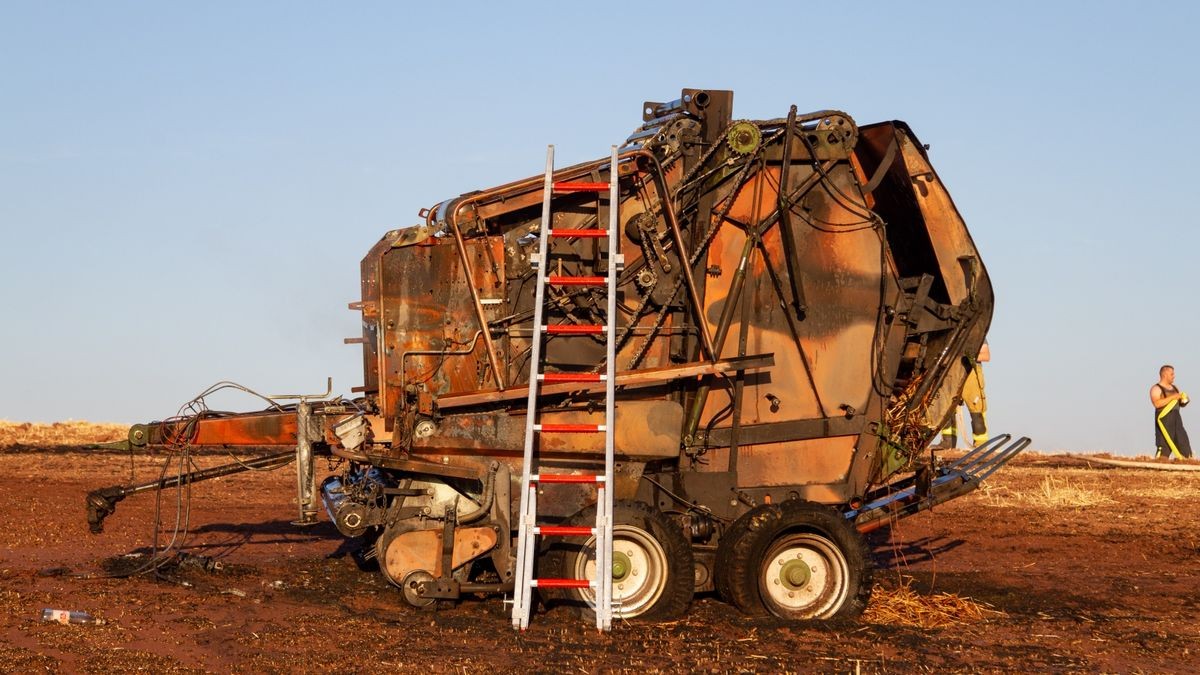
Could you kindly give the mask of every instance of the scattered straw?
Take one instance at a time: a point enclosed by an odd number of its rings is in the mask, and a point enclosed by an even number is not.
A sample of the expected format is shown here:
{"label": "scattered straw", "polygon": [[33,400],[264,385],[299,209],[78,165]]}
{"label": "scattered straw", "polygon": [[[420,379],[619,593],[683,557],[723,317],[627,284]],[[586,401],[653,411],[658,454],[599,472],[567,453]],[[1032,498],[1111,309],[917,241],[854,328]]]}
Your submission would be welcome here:
{"label": "scattered straw", "polygon": [[911,589],[911,579],[905,579],[898,588],[890,589],[875,588],[871,601],[863,615],[863,620],[872,624],[927,628],[937,628],[986,621],[991,618],[1008,616],[989,605],[948,593],[938,593],[930,595],[922,595]]}
{"label": "scattered straw", "polygon": [[1029,506],[1052,509],[1089,507],[1114,503],[1109,491],[1089,488],[1074,484],[1066,477],[1046,476],[1036,489],[1027,491],[1015,490],[1004,487],[993,487],[985,483],[980,489],[984,500],[994,506],[1006,507],[1011,506]]}
{"label": "scattered straw", "polygon": [[1048,475],[1042,482],[1039,491],[1034,494],[1033,502],[1035,505],[1054,508],[1067,507],[1087,507],[1115,502],[1107,493],[1102,491],[1073,485],[1065,478],[1060,479]]}
{"label": "scattered straw", "polygon": [[1179,485],[1123,487],[1117,489],[1119,493],[1127,496],[1166,501],[1191,502],[1196,498],[1197,489],[1193,483]]}

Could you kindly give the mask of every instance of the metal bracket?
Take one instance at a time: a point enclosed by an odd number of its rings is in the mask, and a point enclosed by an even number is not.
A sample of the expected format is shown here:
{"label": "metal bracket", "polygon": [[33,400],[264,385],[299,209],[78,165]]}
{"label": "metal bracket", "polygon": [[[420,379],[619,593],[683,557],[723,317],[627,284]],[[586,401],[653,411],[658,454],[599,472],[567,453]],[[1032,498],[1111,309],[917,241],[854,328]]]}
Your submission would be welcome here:
{"label": "metal bracket", "polygon": [[332,377],[327,377],[327,386],[324,394],[292,394],[270,395],[265,397],[274,401],[279,400],[317,401],[329,398],[332,392]]}

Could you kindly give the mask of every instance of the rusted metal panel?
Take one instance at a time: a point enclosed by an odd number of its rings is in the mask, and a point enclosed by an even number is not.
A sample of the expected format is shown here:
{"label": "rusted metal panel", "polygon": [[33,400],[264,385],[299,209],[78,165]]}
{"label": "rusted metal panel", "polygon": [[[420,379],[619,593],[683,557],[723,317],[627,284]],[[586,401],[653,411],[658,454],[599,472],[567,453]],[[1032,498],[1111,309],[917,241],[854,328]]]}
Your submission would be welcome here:
{"label": "rusted metal panel", "polygon": [[[412,440],[411,450],[414,454],[471,453],[490,455],[516,455],[522,451],[524,436],[524,417],[506,411],[500,412],[448,415],[439,421],[436,433]],[[676,456],[678,449],[678,430],[682,413],[680,404],[667,400],[622,400],[616,404],[615,445],[616,454],[627,459],[643,460]],[[549,433],[543,435],[539,446],[542,453],[551,456],[569,456],[586,455],[594,458],[596,453],[603,450],[603,434]],[[542,419],[545,424],[603,424],[603,410],[590,411],[586,409],[564,410],[546,410]]]}
{"label": "rusted metal panel", "polygon": [[966,255],[978,255],[962,220],[947,191],[921,149],[904,132],[898,135],[902,161],[911,182],[913,192],[924,219],[933,249],[937,257],[940,273],[948,291],[950,303],[957,304],[966,301],[970,287],[977,283],[981,270],[968,268],[960,261],[960,257]]}
{"label": "rusted metal panel", "polygon": [[[402,580],[412,571],[419,570],[430,572],[436,577],[443,573],[440,553],[442,549],[443,533],[441,528],[415,531],[401,534],[389,543],[381,561],[391,578]],[[455,569],[493,549],[497,542],[497,534],[492,527],[458,528],[454,533],[451,563]]]}
{"label": "rusted metal panel", "polygon": [[130,439],[134,445],[170,446],[220,446],[224,445],[266,447],[274,446],[295,447],[297,442],[297,416],[294,410],[219,416],[203,416],[175,422],[158,422],[131,428]]}
{"label": "rusted metal panel", "polygon": [[403,390],[409,386],[435,395],[479,390],[489,380],[485,349],[479,337],[483,329],[479,325],[468,288],[473,285],[483,299],[500,301],[485,304],[485,315],[490,321],[503,311],[504,269],[503,243],[498,237],[468,241],[467,248],[475,278],[467,281],[454,241],[428,240],[417,245],[389,251],[382,256],[382,279],[379,285],[382,309],[382,360],[385,376],[380,411],[386,419],[399,413]]}
{"label": "rusted metal panel", "polygon": [[[894,275],[881,251],[882,243],[872,224],[841,201],[830,198],[825,190],[812,190],[794,208],[795,244],[810,312],[799,325],[800,348],[791,335],[777,289],[772,285],[768,264],[782,281],[786,279],[781,230],[774,227],[763,236],[762,249],[754,257],[744,302],[750,302],[751,323],[747,336],[747,350],[773,352],[778,366],[766,377],[747,378],[748,389],[740,420],[744,424],[821,418],[849,408],[865,410],[876,363],[873,359],[882,286]],[[778,173],[769,167],[762,178],[745,186],[729,215],[740,222],[759,222],[778,200]],[[718,234],[709,254],[709,266],[719,268],[723,277],[738,266],[748,234],[728,226]],[[714,325],[727,302],[728,281],[719,277],[709,280],[706,295],[706,317]],[[845,165],[832,172],[830,178],[845,195],[857,195],[857,186]],[[704,417],[715,415],[727,402],[723,396],[709,402]],[[794,186],[802,184],[811,168],[793,171]],[[738,343],[728,341],[721,356],[736,356]],[[729,333],[739,333],[742,322],[736,314]],[[807,357],[813,377],[809,380],[802,361]],[[779,403],[770,405],[768,395]],[[751,197],[762,195],[756,204]],[[717,426],[731,426],[731,420]]]}
{"label": "rusted metal panel", "polygon": [[746,487],[804,486],[813,485],[833,485],[845,482],[859,437],[852,436],[836,436],[791,442],[744,446],[739,449],[738,468],[739,484]]}
{"label": "rusted metal panel", "polygon": [[[725,359],[714,363],[709,362],[654,368],[646,368],[618,373],[615,377],[616,384],[627,389],[655,386],[681,378],[734,372],[738,370],[757,370],[774,366],[773,355],[752,355],[754,356]],[[520,400],[527,397],[528,389],[525,385],[499,391],[493,390],[474,393],[444,396],[437,398],[437,405],[444,410],[481,404],[490,402]],[[594,383],[579,382],[543,384],[541,388],[542,395],[578,393],[595,393],[604,390],[604,384],[598,381]]]}

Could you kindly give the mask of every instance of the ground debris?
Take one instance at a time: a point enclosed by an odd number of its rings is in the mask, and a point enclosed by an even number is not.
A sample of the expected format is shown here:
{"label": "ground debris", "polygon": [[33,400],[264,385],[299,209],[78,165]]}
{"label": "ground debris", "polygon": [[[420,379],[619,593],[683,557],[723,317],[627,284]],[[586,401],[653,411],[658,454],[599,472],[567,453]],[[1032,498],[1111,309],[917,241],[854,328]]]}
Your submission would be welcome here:
{"label": "ground debris", "polygon": [[942,592],[929,594],[920,594],[912,588],[912,579],[905,577],[896,588],[886,589],[875,587],[871,601],[863,615],[863,620],[874,624],[928,628],[938,628],[985,621],[1006,616],[1006,614],[985,603],[981,603],[955,594]]}
{"label": "ground debris", "polygon": [[[196,582],[191,589],[144,574],[118,579],[101,574],[106,568],[137,570],[157,560],[150,535],[156,500],[142,495],[124,500],[101,537],[87,536],[81,510],[83,495],[98,486],[123,481],[132,469],[144,480],[160,476],[161,458],[78,452],[0,453],[0,489],[11,498],[0,504],[0,558],[0,662],[16,672],[430,672],[636,672],[642,675],[665,672],[1193,672],[1200,627],[1191,620],[1200,608],[1200,511],[1193,507],[1200,483],[1198,474],[1020,465],[1006,468],[986,481],[997,494],[1033,495],[1066,483],[1114,500],[1094,508],[1052,507],[1025,500],[1000,508],[978,492],[871,534],[872,553],[882,571],[866,616],[853,622],[802,624],[740,614],[713,594],[698,594],[688,615],[668,623],[620,621],[611,634],[598,634],[587,619],[563,608],[535,613],[528,631],[512,631],[508,606],[497,596],[423,612],[407,606],[394,587],[348,555],[346,542],[328,522],[304,531],[293,528],[295,484],[276,475],[248,474],[195,486],[187,542],[180,549],[224,563],[223,570],[176,569],[171,573]],[[43,607],[85,607],[111,622],[85,630],[41,625],[36,617]],[[164,516],[173,521],[175,504],[164,500]],[[69,568],[70,574],[38,575],[54,567]]]}

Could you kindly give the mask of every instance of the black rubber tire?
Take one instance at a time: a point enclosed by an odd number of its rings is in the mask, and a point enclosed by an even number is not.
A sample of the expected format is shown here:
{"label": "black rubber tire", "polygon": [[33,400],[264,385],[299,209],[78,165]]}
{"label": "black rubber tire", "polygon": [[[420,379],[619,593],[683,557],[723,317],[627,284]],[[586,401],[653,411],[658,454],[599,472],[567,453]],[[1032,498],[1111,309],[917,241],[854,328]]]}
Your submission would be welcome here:
{"label": "black rubber tire", "polygon": [[[787,620],[830,620],[855,618],[864,611],[871,595],[873,566],[870,554],[864,538],[841,514],[828,506],[800,500],[790,500],[779,504],[761,505],[749,511],[731,525],[722,536],[717,552],[715,585],[721,597],[744,613],[754,616],[774,615]],[[809,610],[795,611],[774,601],[764,587],[765,581],[764,566],[773,546],[795,535],[815,535],[817,542],[827,542],[839,552],[845,564],[845,596],[834,606]]]}
{"label": "black rubber tire", "polygon": [[[692,549],[680,528],[657,509],[641,502],[617,501],[614,505],[614,550],[622,540],[622,529],[632,533],[646,535],[660,546],[666,562],[661,592],[651,604],[632,615],[625,615],[618,606],[613,617],[627,620],[660,621],[676,618],[685,613],[693,597],[695,576]],[[591,547],[587,545],[588,537],[553,537],[539,557],[536,574],[540,578],[576,578],[576,569],[593,555]],[[539,589],[539,594],[545,607],[569,606],[586,615],[594,615],[593,605],[587,600],[592,594],[576,589]],[[591,526],[595,524],[595,508],[594,504],[572,517],[568,525]]]}

